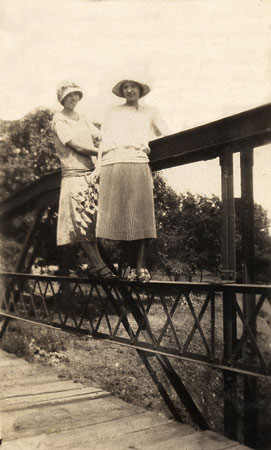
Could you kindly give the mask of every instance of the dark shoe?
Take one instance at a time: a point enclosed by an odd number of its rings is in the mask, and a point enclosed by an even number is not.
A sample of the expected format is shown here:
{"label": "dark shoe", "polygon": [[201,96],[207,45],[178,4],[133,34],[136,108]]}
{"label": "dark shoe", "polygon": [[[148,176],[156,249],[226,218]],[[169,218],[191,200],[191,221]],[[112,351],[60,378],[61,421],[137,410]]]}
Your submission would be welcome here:
{"label": "dark shoe", "polygon": [[94,270],[88,273],[92,277],[94,277],[108,279],[117,278],[117,277],[107,266],[103,266],[103,267],[97,270],[97,269]]}

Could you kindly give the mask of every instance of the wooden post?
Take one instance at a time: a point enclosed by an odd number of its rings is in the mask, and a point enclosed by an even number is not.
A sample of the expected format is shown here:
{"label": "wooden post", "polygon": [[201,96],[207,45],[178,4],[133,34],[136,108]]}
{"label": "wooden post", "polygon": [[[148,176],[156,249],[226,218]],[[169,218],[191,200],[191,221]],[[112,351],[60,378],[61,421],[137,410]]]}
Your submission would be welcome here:
{"label": "wooden post", "polygon": [[[253,148],[247,147],[243,147],[240,154],[241,172],[241,187],[242,231],[242,261],[243,283],[253,283],[255,280],[255,259],[254,236],[254,211],[253,188]],[[244,376],[244,443],[249,446],[254,448],[257,444],[257,382],[256,377]],[[252,332],[256,337],[255,295],[250,295],[244,294],[243,301],[244,314]],[[253,352],[248,341],[243,350],[243,358],[252,365],[254,363]]]}
{"label": "wooden post", "polygon": [[[225,280],[235,281],[236,273],[235,231],[235,211],[234,196],[233,173],[233,152],[228,148],[220,157],[221,173],[222,209],[222,278]],[[229,371],[223,370],[224,386],[224,432],[227,437],[231,439],[237,440],[238,429],[237,400],[237,375]],[[224,348],[224,358],[230,360],[236,341],[237,336],[236,325],[236,313],[233,306],[234,296],[234,291],[223,293],[223,326]]]}

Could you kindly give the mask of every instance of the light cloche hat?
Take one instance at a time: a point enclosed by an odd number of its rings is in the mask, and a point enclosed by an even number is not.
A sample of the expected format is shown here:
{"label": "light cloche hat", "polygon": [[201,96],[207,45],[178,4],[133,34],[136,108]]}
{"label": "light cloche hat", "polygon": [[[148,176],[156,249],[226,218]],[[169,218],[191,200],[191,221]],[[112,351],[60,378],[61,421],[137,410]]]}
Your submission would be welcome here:
{"label": "light cloche hat", "polygon": [[80,100],[81,100],[83,96],[83,92],[81,88],[75,83],[70,81],[64,81],[62,82],[61,82],[57,89],[57,95],[58,101],[62,104],[63,101],[65,97],[69,94],[73,92],[78,92],[80,96]]}
{"label": "light cloche hat", "polygon": [[112,92],[116,95],[120,97],[124,97],[122,91],[122,87],[123,83],[128,82],[128,81],[133,82],[139,85],[140,87],[140,98],[146,95],[150,92],[151,89],[149,85],[139,80],[138,77],[136,79],[132,78],[127,78],[123,79],[120,81],[113,87]]}

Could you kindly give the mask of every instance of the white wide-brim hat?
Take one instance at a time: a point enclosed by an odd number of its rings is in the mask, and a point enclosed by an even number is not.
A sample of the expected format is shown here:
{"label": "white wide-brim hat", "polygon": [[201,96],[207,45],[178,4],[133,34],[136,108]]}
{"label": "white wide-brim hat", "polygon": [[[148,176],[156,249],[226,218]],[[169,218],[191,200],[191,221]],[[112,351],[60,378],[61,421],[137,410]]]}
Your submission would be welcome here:
{"label": "white wide-brim hat", "polygon": [[140,98],[146,95],[150,92],[151,89],[150,86],[137,80],[138,79],[130,78],[125,78],[127,79],[123,79],[120,81],[113,87],[112,92],[119,97],[124,97],[122,90],[122,87],[123,83],[128,82],[133,82],[139,85],[140,87]]}

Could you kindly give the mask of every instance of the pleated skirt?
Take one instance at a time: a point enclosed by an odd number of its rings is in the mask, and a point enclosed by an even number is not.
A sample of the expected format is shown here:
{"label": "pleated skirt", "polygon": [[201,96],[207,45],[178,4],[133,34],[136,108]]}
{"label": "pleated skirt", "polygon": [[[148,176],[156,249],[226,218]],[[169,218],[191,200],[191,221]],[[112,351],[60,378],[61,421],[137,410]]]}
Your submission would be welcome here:
{"label": "pleated skirt", "polygon": [[157,237],[156,230],[153,191],[153,183],[151,171],[148,163],[117,163],[102,167],[101,171],[97,221],[96,234],[97,237],[115,240],[134,240]]}

